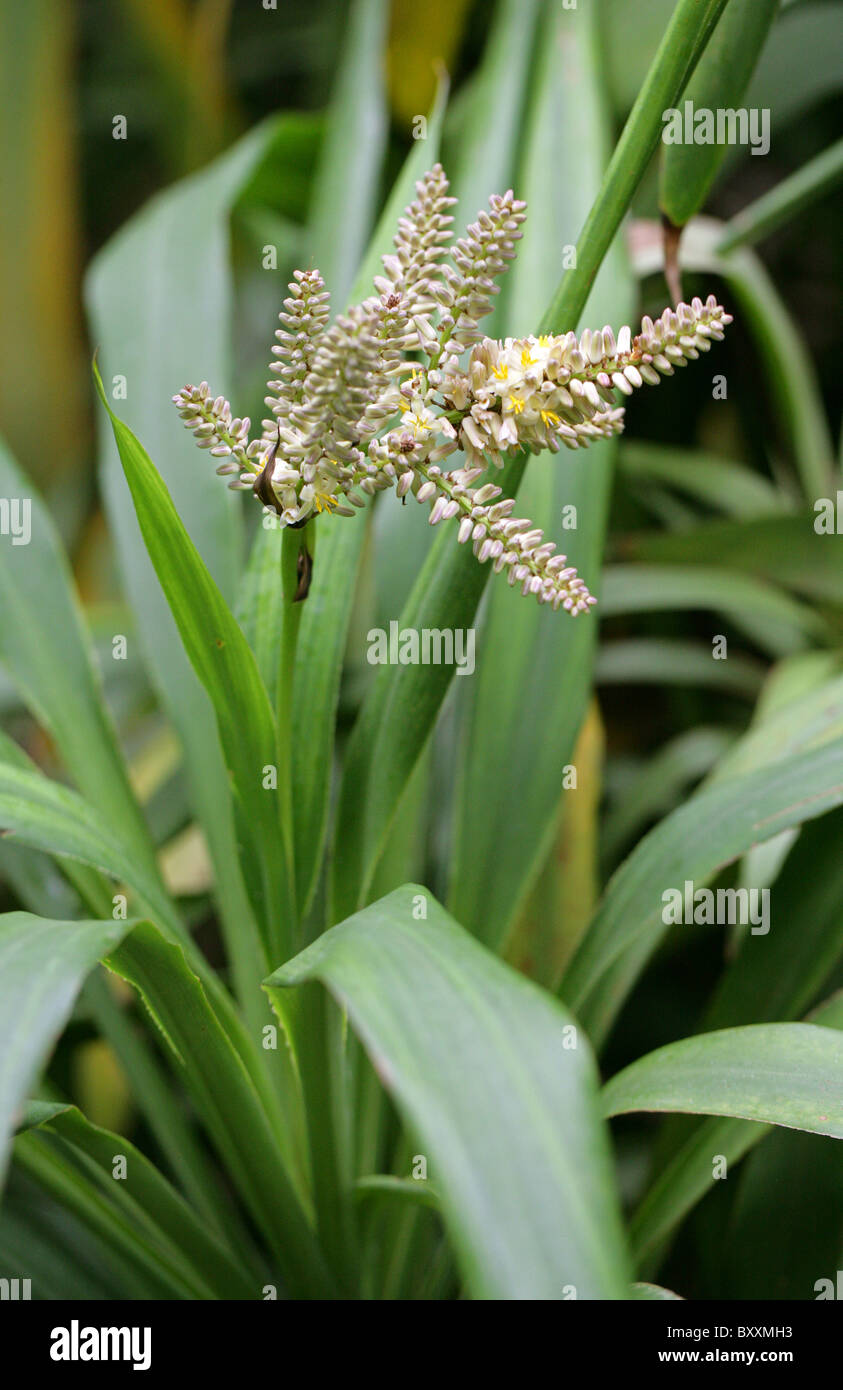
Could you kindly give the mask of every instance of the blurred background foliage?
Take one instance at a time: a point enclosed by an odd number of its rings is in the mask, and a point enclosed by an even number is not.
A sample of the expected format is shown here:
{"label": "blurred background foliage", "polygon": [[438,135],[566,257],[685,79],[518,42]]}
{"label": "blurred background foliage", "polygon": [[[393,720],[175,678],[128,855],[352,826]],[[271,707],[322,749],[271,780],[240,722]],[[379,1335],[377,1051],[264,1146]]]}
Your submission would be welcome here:
{"label": "blurred background foliage", "polygon": [[[587,792],[565,805],[509,939],[509,958],[551,987],[557,983],[608,876],[646,830],[683,801],[783,689],[792,698],[840,668],[843,643],[843,565],[839,538],[816,544],[808,514],[820,487],[834,488],[840,425],[841,190],[832,186],[723,268],[711,224],[688,230],[685,297],[714,288],[737,319],[711,367],[729,383],[726,400],[715,399],[705,363],[630,401],[612,497],[594,698],[573,758]],[[292,113],[242,186],[226,226],[233,272],[234,400],[260,418],[266,353],[284,281],[300,261],[306,224],[333,239],[333,283],[350,287],[370,199],[318,215],[324,119],[350,33],[348,0],[26,0],[0,0],[0,305],[0,435],[43,494],[69,552],[95,638],[105,653],[115,631],[132,631],[98,494],[93,398],[82,280],[90,260],[153,196],[202,168],[270,115]],[[516,133],[549,116],[535,104],[546,39],[535,0],[393,0],[385,28],[362,35],[387,96],[387,121],[375,117],[357,133],[384,151],[372,160],[379,208],[412,144],[413,121],[431,108],[443,69],[451,82],[441,153],[470,217],[491,191],[488,168],[504,169],[520,197],[537,171],[526,167]],[[771,110],[773,139],[767,158],[731,149],[703,211],[726,222],[839,139],[843,110],[843,0],[783,0],[744,101]],[[159,712],[141,663],[102,661],[107,695],[173,889],[186,897],[212,956],[217,938],[207,919],[208,869],[201,838],[191,823],[177,740]],[[724,965],[724,943],[706,929],[687,928],[664,944],[624,1011],[605,1058],[609,1070],[690,1030]],[[417,876],[445,896],[453,793],[450,781],[462,693],[452,690],[433,745],[412,778],[376,892]],[[397,528],[378,512],[364,554],[340,698],[340,733],[349,729],[372,671],[364,663],[365,631],[398,615],[431,538],[418,508]],[[613,143],[631,108],[673,8],[673,0],[600,0],[602,60]],[[93,1118],[121,1128],[132,1108],[125,1084],[83,1010],[57,1059]],[[710,1249],[729,1195],[719,1183],[686,1228],[677,1255],[687,1296],[749,1287],[738,1266],[723,1272]],[[667,302],[658,225],[658,160],[637,190],[627,231],[641,312],[659,313]],[[749,1170],[736,1220],[754,1231],[753,1182],[762,1164],[811,1163],[817,1140],[781,1134]],[[0,672],[0,716],[40,765],[58,771],[50,741],[24,716],[13,688]],[[642,1192],[651,1130],[639,1119],[620,1123],[622,1178],[630,1198]],[[559,245],[576,242],[590,201],[551,166]],[[512,273],[494,323],[525,314],[531,284]],[[501,125],[479,123],[477,93],[500,84]],[[278,295],[268,296],[259,251],[268,243],[278,248]],[[773,880],[790,842],[753,861],[756,882]],[[178,449],[186,447],[166,397],[155,428]],[[8,905],[16,902],[12,863],[0,859]],[[729,661],[710,658],[714,633],[728,639]],[[160,467],[158,441],[138,429]],[[611,316],[603,295],[595,325]],[[120,115],[128,138],[113,138]]]}

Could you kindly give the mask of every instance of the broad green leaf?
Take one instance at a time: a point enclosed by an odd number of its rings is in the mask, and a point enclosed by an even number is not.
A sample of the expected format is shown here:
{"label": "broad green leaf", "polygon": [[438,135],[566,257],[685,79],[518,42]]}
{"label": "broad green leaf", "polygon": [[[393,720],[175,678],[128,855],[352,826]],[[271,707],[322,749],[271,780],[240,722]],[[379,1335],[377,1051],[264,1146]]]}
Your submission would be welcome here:
{"label": "broad green leaf", "polygon": [[[0,764],[0,828],[21,838],[24,843],[54,855],[78,860],[119,880],[136,895],[133,906],[152,917],[165,936],[184,947],[213,1004],[214,1010],[259,1092],[267,1099],[268,1078],[254,1031],[247,1031],[219,978],[187,934],[178,917],[173,917],[171,902],[145,876],[127,848],[79,795],[35,772]],[[289,1056],[283,1052],[277,1078],[288,1108],[294,1105],[295,1089]]]}
{"label": "broad green leaf", "polygon": [[[658,1268],[659,1256],[674,1229],[694,1205],[709,1189],[713,1181],[713,1159],[720,1154],[731,1169],[745,1153],[769,1133],[768,1127],[740,1120],[704,1119],[687,1132],[688,1119],[684,1118],[674,1142],[663,1147],[657,1155],[658,1167],[654,1180],[630,1218],[629,1233],[635,1261],[646,1270]],[[732,1002],[739,1006],[739,1014],[729,1011],[727,999],[709,1017],[705,1026],[734,1022],[745,1017],[754,1020],[770,1020],[775,1006],[778,1017],[788,1018],[796,1012],[803,992],[800,968],[797,962],[792,991],[786,991],[789,974],[783,983],[784,989],[773,994],[762,974],[759,980],[760,1007],[753,1007],[752,996],[732,997]],[[843,1011],[841,996],[837,994],[809,1015],[809,1023],[843,1030]],[[805,921],[796,916],[792,923],[797,935]],[[763,940],[759,938],[745,944],[750,950]],[[803,834],[807,842],[813,829],[809,827]],[[774,903],[771,912],[778,918]],[[809,913],[813,904],[807,903]]]}
{"label": "broad green leaf", "polygon": [[175,938],[189,943],[189,937],[169,897],[159,883],[135,857],[131,846],[120,838],[118,832],[76,792],[49,779],[37,771],[0,762],[0,831],[8,841],[17,836],[26,845],[52,855],[77,860],[125,884],[137,898],[130,904],[141,913],[150,913]]}
{"label": "broad green leaf", "polygon": [[815,818],[843,802],[843,737],[779,761],[739,777],[730,778],[699,791],[645,837],[612,877],[586,936],[563,979],[562,996],[577,1015],[593,1040],[603,1041],[626,996],[668,929],[663,919],[663,892],[692,880],[697,888],[755,844],[771,838],[782,830]]}
{"label": "broad green leaf", "polygon": [[[563,798],[563,772],[571,763],[590,688],[596,624],[560,621],[561,614],[542,609],[505,584],[494,583],[477,637],[477,668],[472,678],[456,682],[460,724],[448,905],[458,920],[494,949],[501,949],[548,850],[561,809],[578,791]],[[599,77],[594,6],[585,15],[551,6],[546,12],[518,192],[528,200],[528,220],[512,273],[512,293],[503,327],[507,333],[533,333],[559,266],[560,242],[572,244],[600,185],[607,143]],[[605,533],[614,445],[611,441],[589,449],[587,464],[574,454],[545,455],[532,461],[519,492],[519,515],[531,517],[596,587]],[[607,259],[587,306],[593,324],[629,317],[631,295],[621,256]],[[561,529],[566,506],[575,506],[576,530]],[[504,763],[489,750],[506,747]]]}
{"label": "broad green leaf", "polygon": [[[542,7],[541,0],[500,0],[489,26],[484,50],[459,127],[447,126],[447,168],[454,192],[460,201],[455,224],[460,235],[474,218],[478,209],[486,206],[490,192],[503,193],[514,177],[520,151],[519,144],[523,114],[532,78],[531,64]],[[558,276],[558,265],[552,269]]]}
{"label": "broad green leaf", "polygon": [[144,1232],[138,1232],[130,1217],[114,1207],[110,1193],[103,1194],[98,1183],[93,1182],[41,1135],[28,1131],[18,1136],[14,1146],[15,1167],[20,1169],[84,1225],[103,1245],[110,1261],[114,1257],[118,1270],[123,1270],[122,1281],[128,1278],[134,1289],[134,1297],[146,1299],[200,1299],[208,1296],[208,1288],[187,1270],[179,1257],[174,1258]]}
{"label": "broad green leaf", "polygon": [[255,535],[247,566],[239,588],[235,616],[252,650],[272,707],[275,708],[278,684],[282,615],[281,538],[277,528],[260,525]]}
{"label": "broad green leaf", "polygon": [[285,881],[285,866],[276,793],[263,784],[278,767],[278,746],[274,716],[252,650],[179,517],[165,483],[136,437],[111,410],[97,375],[102,401],[109,413],[144,541],[189,657],[212,702],[233,793],[236,820],[247,887],[263,927],[265,949],[270,952],[293,940],[293,884]]}
{"label": "broad green leaf", "polygon": [[843,676],[834,675],[815,686],[811,685],[805,691],[764,712],[764,717],[755,719],[747,731],[726,754],[714,770],[709,780],[710,784],[720,782],[790,756],[797,752],[820,747],[843,736]]}
{"label": "broad green leaf", "polygon": [[54,921],[15,911],[0,917],[0,1106],[0,1182],[5,1174],[9,1140],[20,1108],[40,1069],[66,1022],[84,980],[100,958],[115,948],[132,924],[126,922]]}
{"label": "broad green leaf", "polygon": [[[778,7],[778,0],[730,0],[683,94],[684,100],[692,102],[694,110],[714,112],[738,109]],[[676,226],[683,226],[702,206],[728,149],[727,143],[686,143],[684,139],[676,143],[662,143],[659,200],[662,212]]]}
{"label": "broad green leaf", "polygon": [[[83,908],[106,917],[112,912],[112,892],[98,871],[87,866],[111,839],[111,830],[94,816],[90,821],[89,807],[42,776],[21,749],[0,731],[0,757],[3,763],[24,770],[29,780],[22,785],[4,784],[0,772],[0,823],[13,827],[13,833],[0,834],[0,868],[8,874],[25,908],[37,915],[66,920]],[[142,1035],[129,1022],[98,974],[91,974],[82,990],[82,999],[117,1056],[131,1086],[134,1100],[146,1119],[185,1192],[213,1225],[229,1215],[196,1137],[171,1090],[161,1065]],[[168,908],[168,899],[155,895],[156,879],[146,882],[132,855],[121,845],[111,844],[112,872],[127,871],[139,888],[138,910]],[[62,857],[67,883],[46,852],[24,848],[17,839],[22,832],[59,854],[74,848],[87,860]],[[163,917],[176,934],[182,930],[177,918]],[[81,827],[86,827],[81,843],[67,840]]]}
{"label": "broad green leaf", "polygon": [[291,1292],[300,1296],[326,1296],[332,1284],[316,1244],[303,1201],[301,1153],[296,1150],[298,1136],[285,1130],[285,1118],[265,1086],[262,1093],[211,1005],[202,984],[187,964],[180,948],[167,942],[153,926],[141,926],[106,963],[138,990],[160,1031],[173,1063],[236,1187],[266,1239]]}
{"label": "broad green leaf", "polygon": [[30,537],[26,546],[4,541],[0,548],[0,657],[33,716],[53,738],[68,770],[85,796],[99,806],[106,819],[122,832],[147,872],[159,877],[149,833],[132,791],[110,719],[105,709],[90,640],[74,590],[71,574],[48,511],[0,444],[0,496],[25,500],[28,504]]}
{"label": "broad green leaf", "polygon": [[760,646],[775,656],[786,655],[806,645],[810,639],[821,641],[826,634],[826,626],[816,612],[770,584],[741,573],[733,573],[702,564],[684,568],[666,565],[612,565],[605,571],[601,608],[604,617],[633,613],[681,610],[714,610],[727,616]]}
{"label": "broad green leaf", "polygon": [[833,1029],[802,1023],[775,1023],[726,1029],[683,1039],[642,1057],[611,1079],[603,1089],[604,1113],[609,1116],[640,1110],[733,1116],[843,1138],[843,1037]]}
{"label": "broad green leaf", "polygon": [[[561,1299],[566,1285],[575,1285],[580,1298],[624,1298],[627,1277],[605,1137],[594,1117],[594,1069],[584,1036],[570,1032],[570,1018],[546,993],[501,963],[464,932],[424,891],[409,884],[330,931],[269,978],[268,990],[319,979],[345,1008],[385,1086],[423,1145],[468,1288],[473,1297]],[[418,901],[426,903],[427,920],[414,921]]]}
{"label": "broad green leaf", "polygon": [[[75,1106],[31,1104],[24,1116],[24,1124],[34,1138],[26,1145],[31,1148],[43,1147],[71,1169],[76,1168],[130,1224],[132,1230],[154,1246],[157,1259],[179,1271],[187,1284],[192,1284],[198,1298],[255,1298],[260,1293],[256,1278],[209,1232],[205,1225],[142,1152],[126,1139],[90,1123]],[[125,1176],[118,1181],[114,1176],[114,1160],[118,1154],[125,1160]]]}

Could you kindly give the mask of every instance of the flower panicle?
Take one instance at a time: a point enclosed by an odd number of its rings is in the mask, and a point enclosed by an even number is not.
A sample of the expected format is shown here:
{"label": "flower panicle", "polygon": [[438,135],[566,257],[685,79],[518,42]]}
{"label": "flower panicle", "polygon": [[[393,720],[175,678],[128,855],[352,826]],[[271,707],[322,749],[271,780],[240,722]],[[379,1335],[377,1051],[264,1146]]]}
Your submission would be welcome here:
{"label": "flower panicle", "polygon": [[250,481],[242,482],[240,475],[246,474],[249,479],[259,469],[258,459],[263,447],[261,441],[249,441],[250,418],[233,418],[229,402],[222,396],[212,397],[208,383],[204,381],[197,386],[187,385],[172,398],[186,428],[192,432],[199,447],[210,451],[211,456],[221,460],[216,469],[217,474],[223,476],[239,475],[228,485],[233,488],[252,485]]}
{"label": "flower panicle", "polygon": [[[577,572],[528,519],[514,516],[515,504],[492,483],[473,485],[490,463],[501,467],[506,453],[578,449],[621,432],[624,422],[623,398],[706,353],[732,320],[712,295],[667,309],[655,320],[645,315],[637,335],[625,326],[615,335],[612,328],[498,340],[483,336],[478,325],[491,309],[501,275],[515,254],[526,207],[511,191],[490,198],[488,207],[452,245],[453,204],[444,170],[438,164],[416,184],[416,196],[399,221],[393,252],[383,258],[384,274],[374,277],[375,294],[329,321],[329,294],[318,270],[296,271],[279,317],[266,401],[271,411],[258,440],[249,440],[250,420],[233,418],[228,400],[212,396],[207,382],[184,387],[173,399],[185,424],[219,462],[217,472],[231,477],[229,487],[249,489],[287,525],[300,525],[321,511],[349,517],[373,495],[388,489],[430,504],[430,523],[458,518],[458,538],[526,594],[576,617],[596,602]],[[459,451],[453,470],[447,461]]]}
{"label": "flower panicle", "polygon": [[496,574],[506,570],[509,585],[519,585],[524,596],[534,596],[540,604],[550,604],[554,610],[561,607],[573,616],[588,610],[596,601],[565,555],[557,555],[555,542],[545,539],[543,532],[528,519],[514,516],[516,500],[503,497],[501,488],[489,481],[474,489],[471,484],[482,475],[483,469],[469,467],[443,473],[436,465],[421,470],[423,479],[415,494],[418,502],[432,502],[429,520],[431,526],[452,518],[459,518],[458,543],[472,542],[474,553],[481,564],[489,559]]}

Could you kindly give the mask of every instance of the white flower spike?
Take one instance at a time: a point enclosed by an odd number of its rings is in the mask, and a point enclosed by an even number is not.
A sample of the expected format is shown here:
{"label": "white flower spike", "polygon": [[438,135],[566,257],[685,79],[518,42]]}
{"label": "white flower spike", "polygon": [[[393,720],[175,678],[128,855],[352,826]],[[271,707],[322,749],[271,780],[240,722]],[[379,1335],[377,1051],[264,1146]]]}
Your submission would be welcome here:
{"label": "white flower spike", "polygon": [[[229,487],[249,489],[288,526],[302,526],[320,512],[351,517],[367,496],[392,487],[401,500],[411,491],[420,503],[431,503],[430,523],[459,518],[458,538],[526,594],[576,616],[596,603],[582,580],[529,520],[513,517],[515,502],[494,485],[472,486],[491,463],[500,467],[507,451],[577,449],[622,431],[624,410],[616,401],[709,350],[732,320],[712,296],[667,310],[655,321],[645,316],[637,336],[625,325],[616,336],[610,329],[499,341],[483,337],[478,322],[490,312],[498,278],[514,255],[526,207],[511,192],[491,198],[488,208],[449,251],[453,203],[443,169],[437,164],[417,185],[417,196],[400,220],[393,253],[383,257],[384,275],[375,277],[376,294],[329,323],[329,296],[319,271],[296,271],[281,313],[266,402],[271,411],[259,439],[249,442],[249,419],[233,419],[227,400],[212,397],[207,383],[183,388],[173,399],[187,427],[220,463],[216,472],[233,477]],[[452,470],[440,465],[459,450],[463,456]]]}

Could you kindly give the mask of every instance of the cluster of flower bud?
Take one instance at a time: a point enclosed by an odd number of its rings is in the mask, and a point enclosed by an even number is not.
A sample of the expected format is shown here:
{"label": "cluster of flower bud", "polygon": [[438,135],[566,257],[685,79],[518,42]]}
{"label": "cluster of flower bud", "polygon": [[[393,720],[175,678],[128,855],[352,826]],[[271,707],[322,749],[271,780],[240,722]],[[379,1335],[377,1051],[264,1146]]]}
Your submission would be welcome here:
{"label": "cluster of flower bud", "polygon": [[[643,320],[640,332],[603,330],[501,340],[483,337],[478,323],[490,312],[498,278],[514,255],[525,207],[511,192],[495,197],[451,249],[451,264],[445,263],[453,220],[446,176],[438,164],[417,185],[417,196],[400,220],[393,252],[383,258],[384,274],[375,278],[376,294],[329,323],[329,296],[319,271],[297,272],[281,311],[266,402],[271,411],[258,440],[249,442],[249,420],[232,419],[227,400],[211,398],[207,383],[186,387],[173,400],[200,444],[222,460],[217,472],[236,475],[229,486],[248,488],[287,525],[301,525],[319,511],[349,516],[372,495],[388,488],[431,504],[430,523],[460,517],[459,541],[471,540],[479,562],[489,560],[526,594],[576,615],[595,602],[573,568],[528,520],[513,517],[515,503],[492,484],[471,487],[490,462],[501,467],[505,453],[581,448],[621,431],[625,412],[616,400],[706,352],[731,320],[712,296]],[[450,470],[442,465],[459,450],[462,456]]]}

